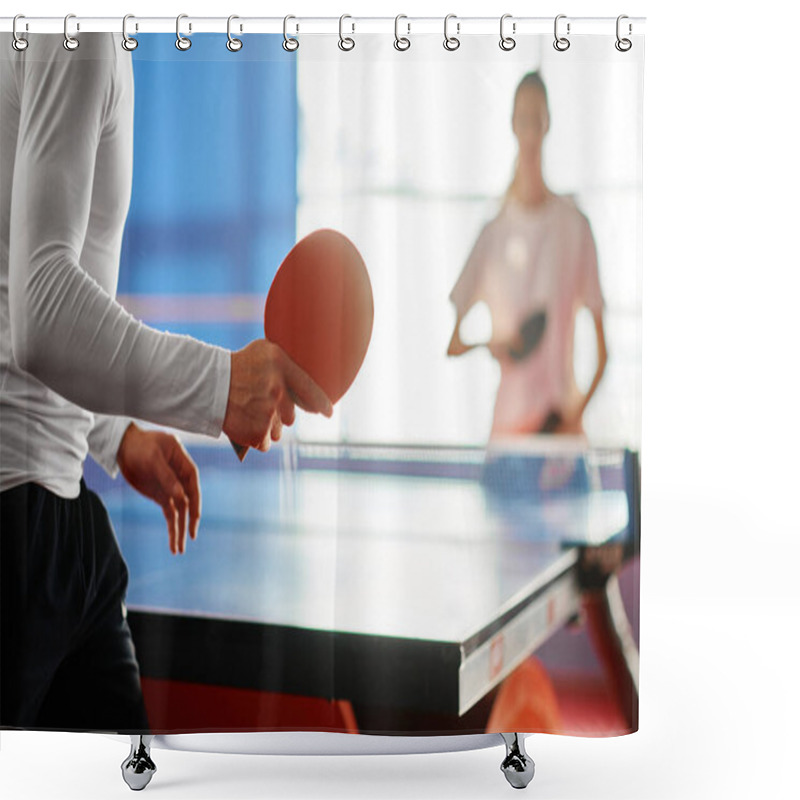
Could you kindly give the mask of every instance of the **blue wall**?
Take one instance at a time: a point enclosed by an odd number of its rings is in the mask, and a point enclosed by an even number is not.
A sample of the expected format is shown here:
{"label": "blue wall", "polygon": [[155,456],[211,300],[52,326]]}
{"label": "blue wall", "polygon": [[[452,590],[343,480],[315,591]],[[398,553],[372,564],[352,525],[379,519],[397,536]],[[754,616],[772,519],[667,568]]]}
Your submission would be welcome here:
{"label": "blue wall", "polygon": [[[238,54],[225,49],[225,35],[203,34],[195,36],[190,51],[177,51],[174,34],[143,35],[133,57],[135,99],[134,179],[131,205],[123,245],[119,287],[120,295],[219,295],[251,293],[262,299],[283,257],[295,242],[297,135],[296,56],[281,49],[282,36],[256,35],[243,37],[245,45]],[[235,349],[263,333],[260,321],[171,320],[167,326],[145,316],[145,321]]]}

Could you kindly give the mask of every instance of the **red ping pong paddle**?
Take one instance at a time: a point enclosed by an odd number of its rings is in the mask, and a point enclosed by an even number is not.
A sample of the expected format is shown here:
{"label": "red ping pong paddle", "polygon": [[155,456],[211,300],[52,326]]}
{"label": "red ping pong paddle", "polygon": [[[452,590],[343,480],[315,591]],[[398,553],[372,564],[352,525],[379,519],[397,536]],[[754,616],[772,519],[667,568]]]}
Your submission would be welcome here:
{"label": "red ping pong paddle", "polygon": [[[323,390],[333,405],[343,396],[354,380],[365,358],[372,332],[374,309],[371,285],[364,261],[353,243],[341,233],[330,229],[322,229],[311,233],[296,244],[283,260],[270,287],[265,305],[264,326],[266,338],[281,347]],[[241,461],[249,448],[232,443]]]}

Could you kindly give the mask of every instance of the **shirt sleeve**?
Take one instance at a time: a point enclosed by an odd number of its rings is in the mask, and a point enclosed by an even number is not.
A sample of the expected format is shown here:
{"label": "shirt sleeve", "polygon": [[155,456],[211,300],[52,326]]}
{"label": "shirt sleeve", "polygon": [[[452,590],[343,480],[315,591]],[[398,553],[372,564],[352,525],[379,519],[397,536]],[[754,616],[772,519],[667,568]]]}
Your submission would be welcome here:
{"label": "shirt sleeve", "polygon": [[465,264],[450,294],[449,299],[454,306],[459,317],[463,317],[472,306],[481,299],[481,285],[485,270],[485,265],[489,247],[490,229],[489,223],[481,231]]}
{"label": "shirt sleeve", "polygon": [[96,415],[93,427],[88,435],[89,452],[95,460],[112,478],[117,476],[119,469],[117,462],[117,456],[122,438],[131,420],[125,417],[101,415]]}
{"label": "shirt sleeve", "polygon": [[581,290],[581,301],[588,309],[596,315],[602,314],[605,305],[600,284],[597,251],[590,225],[587,219],[582,216],[582,236],[579,254],[579,270]]}
{"label": "shirt sleeve", "polygon": [[[113,41],[109,36],[106,47],[95,57],[70,58],[72,54],[40,60],[26,59],[20,87],[20,118],[11,203],[9,268],[9,305],[12,351],[19,366],[71,402],[93,412],[135,417],[186,430],[217,436],[221,429],[226,408],[230,376],[230,352],[187,337],[158,332],[132,317],[79,263],[90,215],[98,143],[112,109],[115,79]],[[81,49],[94,46],[88,36]],[[107,266],[116,275],[118,263]]]}

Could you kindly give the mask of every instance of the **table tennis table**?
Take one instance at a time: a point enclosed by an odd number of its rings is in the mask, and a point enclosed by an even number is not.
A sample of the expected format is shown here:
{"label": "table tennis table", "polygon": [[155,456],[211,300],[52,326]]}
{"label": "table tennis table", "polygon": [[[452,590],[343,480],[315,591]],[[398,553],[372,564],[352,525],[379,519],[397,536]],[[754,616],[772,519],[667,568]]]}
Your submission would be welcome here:
{"label": "table tennis table", "polygon": [[[202,476],[203,514],[198,538],[181,557],[170,555],[161,510],[119,481],[112,482],[95,470],[86,479],[104,498],[130,571],[127,608],[144,685],[170,687],[174,700],[147,701],[154,731],[195,730],[202,717],[204,730],[313,728],[313,722],[270,719],[269,702],[258,697],[286,696],[332,703],[344,701],[352,712],[347,729],[373,733],[483,732],[496,687],[550,636],[579,613],[587,578],[582,556],[590,549],[620,542],[628,553],[638,548],[638,461],[633,451],[576,447],[538,441],[505,448],[306,443],[288,439],[265,454],[253,452],[241,465],[227,446],[188,446]],[[201,688],[229,693],[220,705],[233,709],[235,692],[245,708],[261,707],[255,717],[215,718],[212,707],[222,695],[202,694]],[[320,722],[319,729],[341,726],[340,718]]]}

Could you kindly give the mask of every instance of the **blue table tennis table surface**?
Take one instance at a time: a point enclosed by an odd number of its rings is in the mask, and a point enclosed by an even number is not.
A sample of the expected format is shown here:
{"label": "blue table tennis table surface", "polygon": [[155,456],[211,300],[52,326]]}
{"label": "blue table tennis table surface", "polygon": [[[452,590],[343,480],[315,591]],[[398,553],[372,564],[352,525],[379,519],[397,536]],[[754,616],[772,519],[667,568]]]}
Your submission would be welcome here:
{"label": "blue table tennis table surface", "polygon": [[[198,537],[180,557],[169,553],[165,523],[159,508],[119,481],[113,483],[96,472],[87,477],[106,503],[130,572],[128,611],[152,621],[179,620],[195,639],[217,630],[218,649],[235,648],[239,639],[259,648],[287,647],[287,635],[305,661],[336,663],[339,683],[346,653],[375,665],[376,653],[393,654],[398,670],[406,652],[415,652],[433,668],[442,663],[450,687],[439,700],[462,713],[577,611],[579,594],[575,573],[580,548],[630,538],[633,520],[626,451],[522,448],[491,452],[480,448],[306,444],[291,441],[264,454],[253,452],[241,465],[227,446],[190,446],[200,471],[204,510]],[[320,685],[310,691],[311,677],[288,689],[333,696],[341,693],[320,670],[315,679]],[[244,677],[233,667],[234,683],[288,690],[284,678]],[[216,681],[226,671],[226,653],[214,652]],[[506,652],[498,670],[493,642],[501,635]]]}

